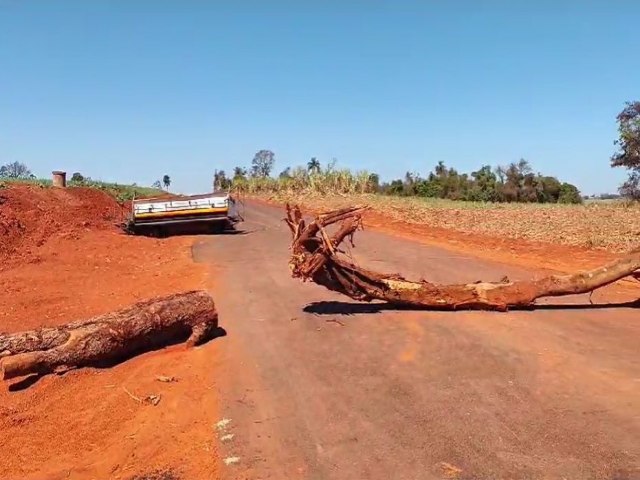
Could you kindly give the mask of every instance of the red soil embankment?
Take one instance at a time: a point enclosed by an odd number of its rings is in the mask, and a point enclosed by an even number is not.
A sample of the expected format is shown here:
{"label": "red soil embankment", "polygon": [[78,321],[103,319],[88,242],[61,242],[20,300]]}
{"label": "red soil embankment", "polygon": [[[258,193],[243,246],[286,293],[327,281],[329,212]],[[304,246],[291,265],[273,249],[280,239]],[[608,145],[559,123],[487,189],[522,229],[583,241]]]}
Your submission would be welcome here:
{"label": "red soil embankment", "polygon": [[17,185],[0,189],[0,259],[5,267],[33,260],[33,256],[38,254],[37,249],[52,239],[76,239],[85,232],[100,230],[115,230],[115,224],[124,218],[124,208],[103,191],[87,188],[54,189],[28,185]]}
{"label": "red soil embankment", "polygon": [[[157,469],[174,471],[176,478],[216,478],[218,466],[212,425],[218,420],[212,374],[216,367],[215,341],[188,352],[180,345],[140,356],[109,369],[84,369],[42,378],[33,383],[0,384],[0,478],[75,478],[128,478]],[[0,191],[0,331],[16,331],[63,323],[108,312],[153,296],[206,287],[206,268],[193,263],[191,256],[192,237],[179,237],[162,240],[124,235],[116,226],[123,217],[122,207],[112,198],[100,191],[82,188],[57,189],[26,186],[11,186]],[[127,392],[139,397],[153,394],[162,397],[158,406],[140,405]],[[156,380],[157,375],[177,377],[177,383],[163,383]]]}

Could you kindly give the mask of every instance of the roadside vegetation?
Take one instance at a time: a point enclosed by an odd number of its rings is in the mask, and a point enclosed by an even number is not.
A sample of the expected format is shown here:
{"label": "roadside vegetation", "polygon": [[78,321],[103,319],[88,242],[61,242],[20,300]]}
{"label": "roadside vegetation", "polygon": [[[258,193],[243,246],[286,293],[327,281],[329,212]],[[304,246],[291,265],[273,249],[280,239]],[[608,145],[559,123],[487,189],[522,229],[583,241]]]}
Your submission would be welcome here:
{"label": "roadside vegetation", "polygon": [[264,175],[247,175],[245,170],[239,167],[235,169],[232,179],[218,178],[219,184],[250,193],[297,194],[380,194],[389,196],[457,200],[476,202],[571,203],[579,203],[583,200],[578,189],[574,185],[560,181],[555,177],[534,173],[529,163],[525,160],[514,162],[504,167],[493,167],[486,165],[469,174],[461,173],[441,162],[425,177],[417,173],[407,172],[403,179],[397,179],[387,183],[380,183],[378,174],[365,171],[353,172],[348,169],[336,168],[335,160],[324,169],[316,158],[312,158],[306,167],[285,168],[276,178]]}
{"label": "roadside vegetation", "polygon": [[[301,195],[314,194],[331,195],[376,194],[401,197],[416,197],[470,202],[580,204],[585,199],[575,185],[535,171],[530,163],[524,159],[501,166],[481,165],[478,170],[463,174],[439,161],[433,170],[424,176],[415,172],[408,172],[401,178],[381,183],[379,175],[375,172],[363,171],[354,172],[348,169],[337,168],[335,158],[325,168],[316,157],[311,158],[306,165],[285,168],[276,176],[272,175],[276,156],[271,150],[260,150],[255,155],[249,168],[236,166],[230,176],[223,171],[216,171],[214,181],[217,188],[234,190],[254,194]],[[619,136],[615,143],[619,149],[611,158],[611,167],[623,167],[629,170],[629,179],[619,188],[620,196],[631,200],[640,199],[640,102],[629,102],[617,117]],[[605,194],[604,198],[619,198],[614,194]]]}
{"label": "roadside vegetation", "polygon": [[636,248],[640,240],[640,203],[634,201],[640,199],[640,102],[629,102],[617,117],[619,129],[618,150],[611,158],[611,167],[623,167],[629,170],[629,179],[620,187],[619,194],[604,194],[597,197],[583,197],[575,185],[535,171],[529,162],[523,159],[504,166],[493,167],[486,164],[471,173],[461,173],[440,161],[426,176],[408,171],[403,178],[382,183],[377,173],[337,168],[335,160],[324,166],[315,156],[302,166],[285,168],[276,176],[271,176],[276,158],[271,150],[262,150],[256,153],[249,168],[236,167],[229,177],[224,171],[216,172],[215,183],[218,187],[282,203],[287,202],[296,203],[307,210],[316,212],[360,204],[366,204],[389,220],[486,235],[601,249],[618,252]]}
{"label": "roadside vegetation", "polygon": [[[147,197],[161,195],[164,193],[161,187],[146,187],[133,184],[121,184],[101,181],[92,179],[84,176],[79,172],[74,172],[67,183],[69,187],[85,187],[92,188],[103,191],[111,196],[120,202],[130,200],[136,197]],[[44,188],[52,187],[52,179],[47,179],[37,178],[30,170],[27,165],[19,162],[12,162],[0,167],[0,189],[11,184],[28,184],[38,186]]]}
{"label": "roadside vegetation", "polygon": [[575,186],[541,174],[533,174],[528,163],[524,161],[512,164],[504,169],[493,169],[485,166],[470,175],[462,175],[440,163],[426,178],[409,174],[403,179],[380,185],[376,174],[336,168],[333,162],[323,169],[316,159],[312,159],[307,166],[284,170],[277,178],[247,174],[245,169],[237,168],[230,180],[218,174],[217,182],[237,192],[282,204],[286,202],[298,204],[307,211],[316,213],[355,205],[367,205],[376,213],[389,220],[484,235],[608,250],[614,252],[622,252],[637,247],[640,240],[640,203],[619,199],[614,195],[606,195],[607,200],[595,199],[584,200]]}

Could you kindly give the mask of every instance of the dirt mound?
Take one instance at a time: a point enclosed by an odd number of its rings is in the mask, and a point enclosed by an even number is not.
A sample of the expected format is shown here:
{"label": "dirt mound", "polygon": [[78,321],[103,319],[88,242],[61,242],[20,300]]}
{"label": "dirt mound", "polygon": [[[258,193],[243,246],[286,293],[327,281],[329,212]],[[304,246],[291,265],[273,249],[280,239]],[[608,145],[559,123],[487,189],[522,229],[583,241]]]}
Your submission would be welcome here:
{"label": "dirt mound", "polygon": [[[152,472],[174,470],[181,479],[217,478],[217,452],[212,427],[220,418],[216,402],[215,368],[218,363],[216,342],[210,342],[201,349],[187,350],[181,345],[143,355],[110,368],[75,370],[60,376],[25,377],[32,380],[0,385],[0,479],[109,479],[154,478]],[[86,319],[120,309],[151,297],[210,287],[207,279],[208,265],[194,263],[190,254],[194,237],[184,236],[160,239],[126,235],[113,226],[119,215],[119,206],[109,197],[96,190],[12,189],[0,189],[4,202],[0,207],[0,218],[11,235],[13,253],[5,260],[0,259],[0,332],[17,332]],[[153,393],[162,399],[157,406],[141,405],[126,392],[143,398]],[[174,376],[177,382],[158,382],[157,376]],[[9,237],[0,230],[0,244],[6,247]],[[37,248],[37,241],[46,242]]]}
{"label": "dirt mound", "polygon": [[85,188],[54,189],[28,185],[15,185],[0,190],[0,263],[0,269],[14,263],[32,259],[36,253],[37,249],[53,238],[79,239],[84,232],[93,230],[116,229],[116,224],[124,219],[125,209],[116,200],[100,190]]}

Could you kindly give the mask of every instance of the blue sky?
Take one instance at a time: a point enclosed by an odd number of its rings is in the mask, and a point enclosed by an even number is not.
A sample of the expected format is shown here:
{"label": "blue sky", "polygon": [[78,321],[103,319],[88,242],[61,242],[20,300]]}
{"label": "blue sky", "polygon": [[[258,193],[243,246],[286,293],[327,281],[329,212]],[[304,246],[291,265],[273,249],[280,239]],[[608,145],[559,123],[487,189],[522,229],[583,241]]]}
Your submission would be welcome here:
{"label": "blue sky", "polygon": [[440,160],[465,172],[484,164],[503,164],[525,157],[536,169],[574,183],[585,193],[614,191],[626,173],[608,167],[616,134],[615,116],[628,100],[640,100],[640,67],[637,63],[640,39],[637,33],[639,1],[385,1],[270,2],[158,1],[50,1],[0,0],[0,163],[16,160],[27,163],[36,174],[45,175],[57,168],[106,180],[150,184],[167,172],[176,190],[184,192],[208,191],[215,168],[230,170],[236,165],[249,165],[255,151],[265,148],[276,152],[276,173],[289,165],[304,164],[314,155],[324,164],[336,157],[340,166],[379,172],[384,180],[402,176],[407,170],[426,173]]}

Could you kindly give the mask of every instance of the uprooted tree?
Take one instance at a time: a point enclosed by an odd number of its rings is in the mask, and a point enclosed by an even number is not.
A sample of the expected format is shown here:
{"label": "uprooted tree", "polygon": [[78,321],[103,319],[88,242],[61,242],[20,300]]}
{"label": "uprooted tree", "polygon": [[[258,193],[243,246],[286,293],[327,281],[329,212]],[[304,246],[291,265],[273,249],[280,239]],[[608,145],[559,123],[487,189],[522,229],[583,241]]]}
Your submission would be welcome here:
{"label": "uprooted tree", "polygon": [[[569,275],[552,275],[538,280],[524,281],[481,282],[465,284],[440,285],[424,281],[409,281],[399,275],[384,274],[364,269],[352,262],[341,248],[343,242],[348,239],[353,247],[353,235],[362,225],[362,216],[367,207],[350,207],[322,214],[309,223],[305,221],[299,207],[287,205],[285,219],[292,233],[292,252],[289,264],[293,277],[311,281],[359,301],[381,300],[398,306],[445,310],[487,310],[506,311],[510,308],[532,308],[538,298],[587,293],[626,277],[632,277],[640,280],[640,249],[635,250],[617,261],[590,271]],[[331,237],[326,228],[334,224],[340,224]]]}
{"label": "uprooted tree", "polygon": [[105,366],[139,353],[186,340],[188,346],[199,344],[214,336],[218,327],[218,317],[213,300],[210,295],[202,291],[191,291],[141,302],[119,311],[60,326],[10,334],[0,334],[0,375],[4,380],[31,374],[45,374],[85,366]]}

